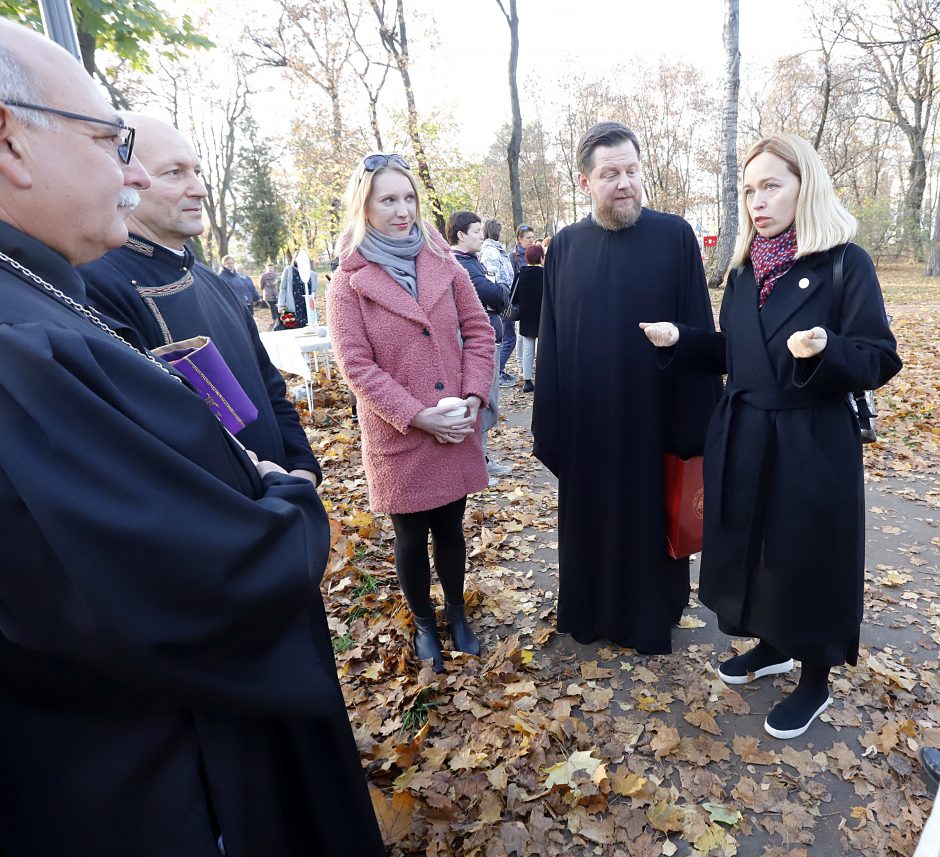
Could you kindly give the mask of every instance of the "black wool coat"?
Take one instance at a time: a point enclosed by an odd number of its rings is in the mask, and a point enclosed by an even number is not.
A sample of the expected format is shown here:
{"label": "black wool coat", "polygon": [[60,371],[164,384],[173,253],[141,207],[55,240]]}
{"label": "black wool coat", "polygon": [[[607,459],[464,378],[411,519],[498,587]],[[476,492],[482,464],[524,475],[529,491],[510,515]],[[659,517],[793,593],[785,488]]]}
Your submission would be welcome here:
{"label": "black wool coat", "polygon": [[[246,454],[223,429],[199,396],[0,259],[0,512],[5,530],[0,582],[0,852],[5,857],[219,857],[216,841],[221,834],[227,857],[385,855],[337,676],[319,585],[329,552],[329,523],[317,493],[307,480],[273,472],[261,478]],[[0,221],[0,250],[80,304],[87,303],[84,283],[60,254]]]}
{"label": "black wool coat", "polygon": [[519,303],[520,313],[518,321],[520,336],[534,338],[538,336],[541,311],[544,280],[544,267],[537,265],[528,265],[518,270],[512,288],[512,298],[514,303]]}
{"label": "black wool coat", "polygon": [[[802,258],[776,284],[763,309],[758,310],[758,289],[750,262],[729,276],[720,314],[720,334],[681,328],[675,365],[728,373],[727,387],[710,424],[705,445],[705,521],[699,598],[718,615],[723,631],[766,639],[794,658],[832,665],[855,661],[863,606],[864,544],[864,508],[862,455],[858,424],[846,397],[850,391],[880,387],[901,369],[872,261],[860,247],[845,246],[843,292],[837,295],[833,282],[833,262],[841,247]],[[828,343],[820,356],[796,360],[785,344],[792,333],[817,326],[827,329]]]}

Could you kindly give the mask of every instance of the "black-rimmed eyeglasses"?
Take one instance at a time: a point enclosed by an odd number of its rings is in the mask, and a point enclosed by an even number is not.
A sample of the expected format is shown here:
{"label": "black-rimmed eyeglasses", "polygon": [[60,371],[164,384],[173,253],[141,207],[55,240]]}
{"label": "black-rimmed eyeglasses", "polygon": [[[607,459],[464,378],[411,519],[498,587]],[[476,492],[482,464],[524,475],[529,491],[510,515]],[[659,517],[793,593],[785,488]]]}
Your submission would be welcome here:
{"label": "black-rimmed eyeglasses", "polygon": [[9,107],[31,110],[53,114],[65,118],[78,121],[83,121],[114,128],[125,133],[117,147],[118,156],[124,164],[129,164],[132,157],[135,137],[135,129],[126,125],[122,122],[115,122],[85,115],[39,105],[20,102],[9,101],[4,103]]}
{"label": "black-rimmed eyeglasses", "polygon": [[376,154],[366,157],[363,162],[364,170],[371,172],[386,167],[391,164],[410,171],[410,167],[400,154]]}

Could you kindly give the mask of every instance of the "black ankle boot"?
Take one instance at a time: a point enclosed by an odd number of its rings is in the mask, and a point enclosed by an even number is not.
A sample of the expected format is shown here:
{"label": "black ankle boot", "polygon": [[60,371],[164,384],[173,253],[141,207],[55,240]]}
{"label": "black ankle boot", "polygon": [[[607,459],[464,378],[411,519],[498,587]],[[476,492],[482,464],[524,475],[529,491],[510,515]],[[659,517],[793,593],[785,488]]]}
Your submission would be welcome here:
{"label": "black ankle boot", "polygon": [[794,661],[785,654],[764,641],[759,641],[755,647],[741,655],[732,658],[720,664],[717,670],[719,677],[727,684],[731,685],[746,684],[765,676],[780,674],[790,671],[794,665]]}
{"label": "black ankle boot", "polygon": [[413,614],[413,618],[415,625],[415,649],[417,658],[421,660],[432,659],[432,669],[438,673],[443,671],[443,658],[441,646],[437,631],[435,615],[432,610],[430,617],[420,617]]}
{"label": "black ankle boot", "polygon": [[764,727],[766,732],[774,737],[786,740],[797,737],[805,733],[814,720],[832,703],[828,684],[829,668],[809,665],[803,662],[800,680],[795,690],[771,709],[765,721]]}
{"label": "black ankle boot", "polygon": [[456,605],[447,603],[446,608],[450,633],[455,647],[459,651],[479,657],[481,650],[480,642],[468,624],[465,612],[465,606],[462,602]]}

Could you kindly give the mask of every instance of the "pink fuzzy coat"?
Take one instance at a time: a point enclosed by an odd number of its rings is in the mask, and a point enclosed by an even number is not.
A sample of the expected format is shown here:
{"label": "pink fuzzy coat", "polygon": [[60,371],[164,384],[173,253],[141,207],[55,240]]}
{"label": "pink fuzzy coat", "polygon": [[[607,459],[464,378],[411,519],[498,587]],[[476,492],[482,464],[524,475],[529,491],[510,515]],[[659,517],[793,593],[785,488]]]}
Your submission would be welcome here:
{"label": "pink fuzzy coat", "polygon": [[[451,255],[441,236],[428,226],[432,239],[444,250],[443,260],[425,246],[416,258],[418,301],[376,264],[368,262],[357,252],[344,261],[334,276],[327,295],[328,324],[337,361],[358,402],[365,468],[373,511],[402,514],[437,508],[486,487],[488,478],[481,442],[481,416],[476,431],[459,444],[439,444],[433,435],[408,425],[421,410],[435,406],[441,397],[477,395],[486,405],[494,372],[495,333],[465,270]],[[464,339],[463,351],[458,340],[458,323]]]}

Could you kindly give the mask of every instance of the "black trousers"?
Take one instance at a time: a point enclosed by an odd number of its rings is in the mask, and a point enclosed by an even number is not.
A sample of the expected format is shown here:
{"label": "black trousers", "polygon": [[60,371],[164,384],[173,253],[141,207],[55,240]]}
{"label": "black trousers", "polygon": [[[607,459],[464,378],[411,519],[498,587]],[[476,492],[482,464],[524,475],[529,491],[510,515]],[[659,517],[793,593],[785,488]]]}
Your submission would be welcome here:
{"label": "black trousers", "polygon": [[430,598],[430,567],[428,551],[428,534],[431,534],[435,568],[445,594],[446,601],[451,604],[462,604],[466,561],[466,546],[462,523],[466,505],[466,496],[447,505],[426,511],[391,515],[396,536],[395,551],[396,571],[404,594],[413,613],[422,618],[432,616],[434,611]]}

